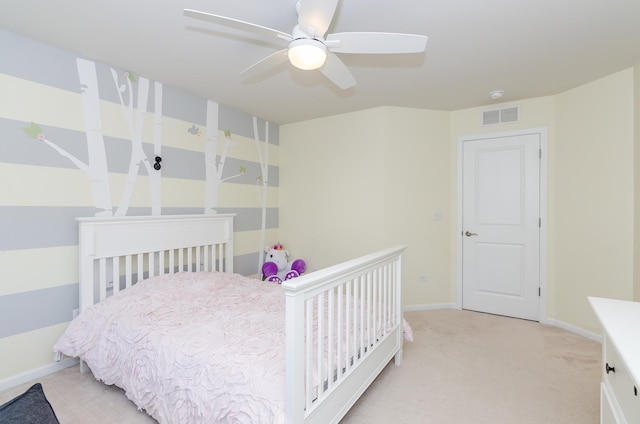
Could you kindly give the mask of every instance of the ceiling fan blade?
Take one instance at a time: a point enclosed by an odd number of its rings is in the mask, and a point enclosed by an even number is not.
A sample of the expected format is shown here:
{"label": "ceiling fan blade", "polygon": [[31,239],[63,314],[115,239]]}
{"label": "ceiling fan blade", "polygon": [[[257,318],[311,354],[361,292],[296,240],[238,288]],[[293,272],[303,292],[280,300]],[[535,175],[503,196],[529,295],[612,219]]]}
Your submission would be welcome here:
{"label": "ceiling fan blade", "polygon": [[284,49],[270,55],[259,61],[250,66],[241,72],[240,76],[241,75],[247,78],[250,78],[275,67],[281,64],[281,63],[288,62],[287,49]]}
{"label": "ceiling fan blade", "polygon": [[327,56],[326,62],[320,70],[323,74],[337,86],[342,89],[347,89],[356,85],[355,79],[347,67],[335,54],[329,53]]}
{"label": "ceiling fan blade", "polygon": [[428,37],[421,35],[394,33],[366,32],[346,32],[329,34],[326,39],[326,45],[331,51],[339,53],[366,54],[393,54],[414,53],[425,52]]}
{"label": "ceiling fan blade", "polygon": [[308,35],[312,37],[318,36],[322,37],[326,32],[333,18],[339,0],[301,0],[298,15],[298,26]]}
{"label": "ceiling fan blade", "polygon": [[223,16],[208,13],[190,9],[184,9],[184,15],[190,17],[222,25],[250,32],[271,38],[278,38],[290,41],[292,40],[292,36],[281,31],[235,19]]}

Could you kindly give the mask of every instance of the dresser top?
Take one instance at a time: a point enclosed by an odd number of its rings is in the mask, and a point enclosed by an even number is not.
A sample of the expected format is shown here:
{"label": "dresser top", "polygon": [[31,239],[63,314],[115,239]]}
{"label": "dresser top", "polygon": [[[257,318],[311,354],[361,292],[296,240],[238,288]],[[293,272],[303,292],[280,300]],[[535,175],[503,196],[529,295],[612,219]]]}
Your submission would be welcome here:
{"label": "dresser top", "polygon": [[613,344],[620,355],[631,375],[636,385],[640,386],[640,302],[636,302],[602,298],[589,297],[588,299],[592,306],[605,331],[608,336],[608,340]]}

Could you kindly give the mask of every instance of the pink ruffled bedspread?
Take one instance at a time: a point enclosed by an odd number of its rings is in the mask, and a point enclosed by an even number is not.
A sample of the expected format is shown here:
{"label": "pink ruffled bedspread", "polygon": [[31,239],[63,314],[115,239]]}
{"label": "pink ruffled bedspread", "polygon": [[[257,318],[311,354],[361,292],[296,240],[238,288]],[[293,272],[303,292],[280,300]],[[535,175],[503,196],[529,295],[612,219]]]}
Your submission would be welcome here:
{"label": "pink ruffled bedspread", "polygon": [[54,346],[54,350],[72,357],[79,357],[89,365],[96,379],[125,389],[127,397],[161,423],[284,423],[284,368],[285,360],[284,337],[284,299],[282,286],[264,283],[234,274],[212,273],[180,273],[145,280],[88,309],[71,322],[66,332]]}
{"label": "pink ruffled bedspread", "polygon": [[[284,423],[285,371],[285,302],[283,288],[279,285],[262,282],[235,274],[216,273],[181,273],[156,277],[141,282],[88,309],[71,322],[67,330],[54,346],[54,351],[72,357],[79,357],[88,364],[96,379],[123,388],[127,397],[161,423]],[[405,323],[405,339],[411,339],[411,328]]]}

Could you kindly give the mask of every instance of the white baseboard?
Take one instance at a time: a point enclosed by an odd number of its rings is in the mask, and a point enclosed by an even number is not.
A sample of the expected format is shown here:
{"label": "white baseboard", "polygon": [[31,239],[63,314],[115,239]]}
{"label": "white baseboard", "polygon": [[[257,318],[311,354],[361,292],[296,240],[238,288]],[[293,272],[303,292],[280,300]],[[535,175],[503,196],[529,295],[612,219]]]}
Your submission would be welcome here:
{"label": "white baseboard", "polygon": [[402,308],[406,312],[426,311],[431,310],[454,309],[459,309],[455,303],[442,303],[438,304],[426,304],[410,305],[406,305]]}
{"label": "white baseboard", "polygon": [[556,319],[547,318],[540,321],[541,324],[545,324],[555,326],[562,329],[570,332],[584,337],[599,343],[602,343],[602,335],[598,334],[585,330],[581,328]]}
{"label": "white baseboard", "polygon": [[71,359],[66,359],[61,362],[54,362],[48,365],[27,371],[0,381],[0,391],[2,391],[40,378],[53,373],[78,364],[79,360],[75,358],[69,358]]}
{"label": "white baseboard", "polygon": [[[542,324],[553,326],[560,328],[567,331],[581,336],[599,343],[602,343],[602,336],[598,334],[585,330],[581,328],[556,319],[546,318],[539,321]],[[452,309],[460,309],[456,303],[441,303],[437,304],[429,304],[405,305],[403,309],[406,312],[413,312],[433,310]]]}

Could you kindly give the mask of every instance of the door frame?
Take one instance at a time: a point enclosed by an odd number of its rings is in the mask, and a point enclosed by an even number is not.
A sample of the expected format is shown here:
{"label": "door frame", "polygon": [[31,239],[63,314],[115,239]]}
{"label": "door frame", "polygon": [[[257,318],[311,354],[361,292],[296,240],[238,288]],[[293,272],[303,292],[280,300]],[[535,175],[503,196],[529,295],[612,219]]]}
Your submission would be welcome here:
{"label": "door frame", "polygon": [[547,199],[548,195],[547,178],[548,159],[547,138],[547,127],[542,127],[531,129],[461,136],[457,137],[457,207],[456,242],[456,260],[457,300],[456,305],[458,309],[462,309],[463,270],[462,251],[462,237],[463,225],[462,221],[463,209],[463,174],[463,150],[464,142],[475,140],[490,139],[534,134],[540,136],[540,148],[541,152],[539,182],[540,195],[539,203],[541,223],[540,230],[539,274],[540,280],[539,322],[547,322],[547,237],[548,221],[547,210],[548,206]]}

